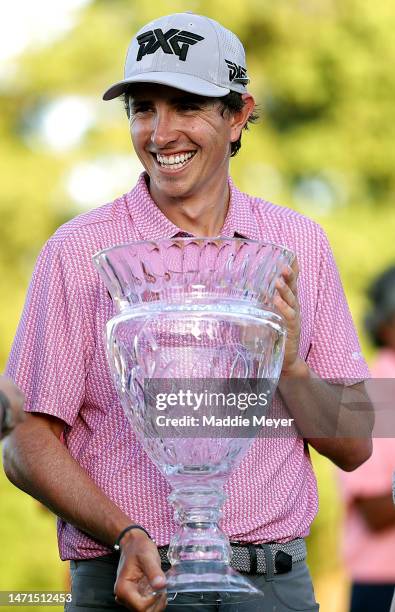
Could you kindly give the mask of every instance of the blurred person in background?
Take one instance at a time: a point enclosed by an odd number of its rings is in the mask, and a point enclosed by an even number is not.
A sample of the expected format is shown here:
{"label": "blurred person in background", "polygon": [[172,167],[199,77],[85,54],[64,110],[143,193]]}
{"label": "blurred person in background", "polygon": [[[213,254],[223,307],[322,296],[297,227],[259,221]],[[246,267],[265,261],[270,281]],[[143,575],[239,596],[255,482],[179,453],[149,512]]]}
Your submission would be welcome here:
{"label": "blurred person in background", "polygon": [[[394,505],[395,505],[395,471],[393,474],[392,491],[392,493]],[[394,589],[394,593],[391,607],[390,612],[395,612],[395,587]]]}
{"label": "blurred person in background", "polygon": [[[345,561],[352,581],[350,612],[389,612],[395,585],[395,508],[392,495],[392,480],[395,463],[395,443],[393,438],[378,437],[373,439],[373,452],[370,459],[352,473],[341,473],[340,477],[346,505],[343,545]],[[395,265],[381,274],[373,283],[368,292],[371,305],[366,318],[366,328],[374,345],[379,349],[371,370],[373,378],[395,378]]]}
{"label": "blurred person in background", "polygon": [[24,420],[25,414],[23,409],[24,403],[24,396],[17,386],[8,378],[6,376],[0,375],[0,440],[2,439],[14,429],[16,425]]}
{"label": "blurred person in background", "polygon": [[[167,499],[169,485],[139,445],[120,404],[108,367],[102,335],[106,321],[113,315],[113,305],[92,264],[92,256],[101,249],[125,242],[181,236],[237,236],[283,244],[297,254],[302,272],[299,277],[297,263],[286,269],[277,284],[276,306],[284,319],[288,333],[279,389],[283,403],[293,415],[309,420],[314,413],[337,421],[338,397],[324,379],[352,380],[339,386],[350,402],[369,401],[363,381],[369,376],[328,240],[322,228],[301,214],[240,192],[229,178],[229,159],[238,152],[242,132],[254,114],[255,101],[247,89],[248,79],[243,46],[236,36],[214,20],[184,12],[158,19],[142,28],[129,46],[124,78],[105,92],[106,101],[124,95],[132,142],[145,170],[131,192],[62,226],[47,243],[39,256],[7,369],[26,393],[27,420],[8,440],[3,462],[9,480],[50,507],[60,518],[58,532],[61,557],[71,560],[73,602],[67,610],[118,610],[116,600],[133,610],[163,610],[166,601],[141,596],[138,584],[145,579],[154,589],[166,585],[158,549],[164,554],[176,527]],[[317,487],[308,449],[309,444],[341,468],[352,471],[371,455],[371,439],[306,436],[306,441],[296,434],[288,439],[259,439],[229,484],[222,524],[226,532],[248,552],[250,578],[265,591],[265,605],[280,612],[291,609],[318,611],[307,563],[305,539],[318,508]],[[200,594],[181,594],[174,603],[187,611],[200,601]],[[300,396],[286,383],[290,381],[299,383]],[[218,610],[217,603],[210,602],[203,609]]]}

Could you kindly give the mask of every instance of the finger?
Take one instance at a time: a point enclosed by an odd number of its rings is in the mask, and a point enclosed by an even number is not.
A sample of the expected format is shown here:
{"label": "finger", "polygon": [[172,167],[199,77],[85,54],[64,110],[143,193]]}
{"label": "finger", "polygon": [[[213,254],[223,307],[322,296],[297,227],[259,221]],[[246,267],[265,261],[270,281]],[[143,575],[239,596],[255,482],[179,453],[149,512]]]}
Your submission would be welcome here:
{"label": "finger", "polygon": [[154,591],[163,589],[166,584],[166,578],[164,573],[161,568],[161,563],[159,555],[156,548],[155,550],[155,554],[149,553],[139,554],[137,558],[142,571],[146,578],[150,586]]}
{"label": "finger", "polygon": [[155,603],[148,611],[149,612],[161,612],[161,611],[166,609],[167,605],[167,593],[162,593],[159,597]]}
{"label": "finger", "polygon": [[161,593],[157,594],[156,591],[163,590],[166,585],[166,578],[161,569],[159,554],[156,547],[146,553],[141,553],[134,555],[134,561],[131,566],[124,557],[122,565],[117,578],[114,591],[118,601],[127,607],[132,606],[132,609],[139,611],[146,611],[153,607],[161,597]]}
{"label": "finger", "polygon": [[126,608],[135,612],[161,612],[166,609],[167,603],[167,596],[165,592],[160,595],[156,595],[154,599],[150,599],[146,598],[140,601],[136,600],[132,601],[123,601],[120,597],[115,597],[115,601],[119,604]]}
{"label": "finger", "polygon": [[274,302],[276,306],[285,319],[286,319],[287,323],[294,323],[297,318],[297,310],[291,307],[287,302],[282,299],[280,295],[278,295],[274,298]]}
{"label": "finger", "polygon": [[291,266],[286,266],[282,269],[281,273],[285,281],[291,288],[294,293],[297,294],[297,282],[299,274],[299,266],[296,257]]}
{"label": "finger", "polygon": [[298,271],[294,270],[292,267],[288,266],[283,269],[282,274],[283,277],[286,283],[291,286],[296,286],[298,275]]}
{"label": "finger", "polygon": [[[166,579],[162,571],[160,575],[157,570],[156,573],[153,577],[149,578],[148,575],[144,575],[138,582],[138,591],[141,596],[149,597],[155,595],[163,590],[166,585]],[[144,568],[142,572],[145,572]]]}
{"label": "finger", "polygon": [[126,580],[124,583],[119,583],[115,588],[115,598],[116,602],[121,604],[127,608],[136,612],[145,612],[154,609],[155,603],[163,596],[158,594],[147,596],[143,596],[138,592],[136,584]]}
{"label": "finger", "polygon": [[276,282],[276,287],[279,294],[282,299],[290,306],[296,310],[298,307],[298,302],[296,296],[292,290],[285,282],[281,277]]}
{"label": "finger", "polygon": [[296,255],[292,262],[290,266],[296,276],[296,278],[298,277],[300,269],[299,268],[299,264]]}

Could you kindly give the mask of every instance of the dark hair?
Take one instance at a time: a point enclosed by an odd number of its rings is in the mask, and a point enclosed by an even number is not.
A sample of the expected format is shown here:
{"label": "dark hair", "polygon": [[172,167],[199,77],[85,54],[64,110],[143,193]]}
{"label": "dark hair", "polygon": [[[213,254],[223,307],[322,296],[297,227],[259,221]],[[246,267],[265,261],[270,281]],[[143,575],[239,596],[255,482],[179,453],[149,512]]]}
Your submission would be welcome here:
{"label": "dark hair", "polygon": [[[237,92],[232,91],[224,97],[216,98],[201,97],[209,103],[218,103],[220,108],[221,115],[225,113],[234,114],[241,111],[245,104],[241,94]],[[256,106],[242,129],[248,130],[250,124],[254,123],[260,118]],[[131,93],[131,90],[126,90],[122,97],[124,108],[129,120],[130,118],[129,97]],[[237,154],[241,147],[241,134],[237,141],[231,143],[231,157],[233,157]]]}
{"label": "dark hair", "polygon": [[381,330],[382,326],[390,321],[395,315],[395,266],[391,266],[379,275],[370,286],[367,293],[371,303],[371,308],[365,318],[365,326],[375,346],[380,347],[385,345],[381,337]]}
{"label": "dark hair", "polygon": [[[240,111],[241,111],[244,106],[245,102],[242,98],[242,94],[238,93],[239,92],[230,91],[230,93],[223,97],[217,99],[221,106],[221,111],[223,115],[226,111],[231,114],[235,114]],[[242,129],[249,130],[249,124],[255,123],[259,118],[257,107],[255,106],[246,123]],[[231,157],[233,157],[237,154],[241,147],[241,134],[237,141],[231,143]]]}

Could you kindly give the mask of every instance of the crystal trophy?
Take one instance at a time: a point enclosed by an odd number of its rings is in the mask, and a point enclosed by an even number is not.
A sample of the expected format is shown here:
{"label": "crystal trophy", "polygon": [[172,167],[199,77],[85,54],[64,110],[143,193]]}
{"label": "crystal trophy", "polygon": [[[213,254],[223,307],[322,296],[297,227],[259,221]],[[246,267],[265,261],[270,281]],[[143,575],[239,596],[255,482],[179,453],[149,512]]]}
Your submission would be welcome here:
{"label": "crystal trophy", "polygon": [[[224,486],[231,473],[239,465],[259,431],[259,427],[247,428],[248,434],[240,433],[241,427],[221,426],[223,416],[234,417],[240,410],[226,401],[236,382],[237,391],[251,389],[251,381],[270,381],[270,392],[274,392],[281,372],[286,334],[284,323],[274,305],[275,283],[284,266],[292,264],[293,254],[282,246],[240,238],[189,238],[134,242],[106,249],[94,256],[94,263],[112,298],[117,313],[106,325],[107,356],[121,403],[147,454],[168,481],[172,490],[169,499],[174,508],[178,528],[171,540],[168,553],[172,568],[166,574],[169,599],[176,593],[217,593],[220,600],[244,601],[262,595],[247,578],[232,569],[229,539],[220,527],[221,509],[225,499]],[[226,398],[222,405],[204,406],[204,413],[176,399],[194,395],[187,386],[200,390],[201,395]],[[243,406],[242,422],[248,422],[248,409]],[[173,400],[158,406],[157,396]]]}

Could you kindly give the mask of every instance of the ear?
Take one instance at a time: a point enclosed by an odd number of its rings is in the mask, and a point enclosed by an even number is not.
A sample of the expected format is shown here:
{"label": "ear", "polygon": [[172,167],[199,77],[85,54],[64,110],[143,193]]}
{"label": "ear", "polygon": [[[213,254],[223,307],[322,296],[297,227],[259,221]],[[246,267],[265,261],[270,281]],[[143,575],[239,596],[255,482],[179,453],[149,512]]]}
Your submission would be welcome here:
{"label": "ear", "polygon": [[243,108],[238,112],[233,114],[230,119],[231,135],[231,142],[237,141],[241,133],[243,128],[247,122],[249,117],[252,113],[255,107],[255,101],[252,95],[248,93],[244,93],[242,97],[244,104]]}

